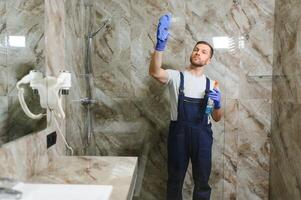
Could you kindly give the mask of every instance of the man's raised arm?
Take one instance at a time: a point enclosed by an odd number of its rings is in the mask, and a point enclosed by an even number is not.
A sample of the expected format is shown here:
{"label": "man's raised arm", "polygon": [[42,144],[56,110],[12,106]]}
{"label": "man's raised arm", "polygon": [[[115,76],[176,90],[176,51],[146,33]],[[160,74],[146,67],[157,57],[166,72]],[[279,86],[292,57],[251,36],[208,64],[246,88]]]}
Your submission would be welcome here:
{"label": "man's raised arm", "polygon": [[155,50],[152,56],[149,68],[149,74],[158,81],[163,84],[167,82],[168,80],[168,76],[167,72],[163,69],[162,68],[162,64],[163,52],[166,46],[169,34],[168,30],[170,25],[171,20],[171,16],[172,15],[168,14],[160,17],[158,26],[157,27],[157,41],[156,45]]}

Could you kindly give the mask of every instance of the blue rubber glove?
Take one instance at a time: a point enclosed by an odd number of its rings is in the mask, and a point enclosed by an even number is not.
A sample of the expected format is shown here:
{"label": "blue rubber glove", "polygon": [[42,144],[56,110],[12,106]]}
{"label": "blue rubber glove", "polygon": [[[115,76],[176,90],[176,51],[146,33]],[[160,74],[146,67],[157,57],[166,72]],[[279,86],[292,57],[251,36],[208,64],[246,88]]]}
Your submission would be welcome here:
{"label": "blue rubber glove", "polygon": [[167,14],[160,17],[159,22],[157,28],[157,41],[155,49],[158,51],[164,51],[165,47],[166,46],[169,34],[168,30],[170,26],[171,18],[171,14]]}
{"label": "blue rubber glove", "polygon": [[213,90],[210,90],[209,94],[208,92],[208,97],[214,101],[214,109],[218,109],[221,108],[221,95],[220,91],[214,88]]}

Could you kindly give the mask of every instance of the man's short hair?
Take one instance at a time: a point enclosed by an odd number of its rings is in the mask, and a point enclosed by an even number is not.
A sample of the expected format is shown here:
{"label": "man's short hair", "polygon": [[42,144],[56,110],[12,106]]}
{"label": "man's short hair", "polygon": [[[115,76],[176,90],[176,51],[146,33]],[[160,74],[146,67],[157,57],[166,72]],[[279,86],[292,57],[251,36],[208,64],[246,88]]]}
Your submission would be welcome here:
{"label": "man's short hair", "polygon": [[211,51],[210,59],[211,58],[212,58],[214,53],[214,49],[213,48],[208,42],[204,41],[198,41],[195,46],[197,46],[199,44],[204,44],[210,47]]}

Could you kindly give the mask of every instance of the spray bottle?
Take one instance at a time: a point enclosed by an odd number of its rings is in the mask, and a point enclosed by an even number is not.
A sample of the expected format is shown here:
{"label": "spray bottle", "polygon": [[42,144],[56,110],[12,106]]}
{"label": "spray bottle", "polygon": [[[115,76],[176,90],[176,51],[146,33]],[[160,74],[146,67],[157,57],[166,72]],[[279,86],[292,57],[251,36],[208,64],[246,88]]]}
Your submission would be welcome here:
{"label": "spray bottle", "polygon": [[[208,100],[206,108],[205,113],[209,115],[210,114],[212,113],[214,105],[214,101],[210,98],[208,98]],[[214,89],[218,89],[218,82],[216,81],[214,81]]]}

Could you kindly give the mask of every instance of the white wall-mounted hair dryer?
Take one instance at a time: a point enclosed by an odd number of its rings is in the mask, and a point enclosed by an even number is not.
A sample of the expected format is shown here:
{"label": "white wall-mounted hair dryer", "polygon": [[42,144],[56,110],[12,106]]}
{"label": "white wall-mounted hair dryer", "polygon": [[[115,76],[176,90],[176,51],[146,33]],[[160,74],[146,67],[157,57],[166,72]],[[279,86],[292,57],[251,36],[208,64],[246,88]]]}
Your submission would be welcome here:
{"label": "white wall-mounted hair dryer", "polygon": [[57,78],[50,76],[43,77],[42,73],[36,70],[32,70],[17,83],[18,95],[21,106],[27,116],[33,119],[39,119],[46,115],[41,113],[39,114],[34,114],[29,110],[27,105],[24,99],[24,89],[20,85],[29,83],[31,88],[33,89],[34,93],[38,93],[40,96],[40,103],[42,108],[49,109],[53,111],[61,118],[65,118],[65,114],[62,107],[62,101],[61,97],[68,94],[71,87],[71,73],[67,71],[61,71]]}

